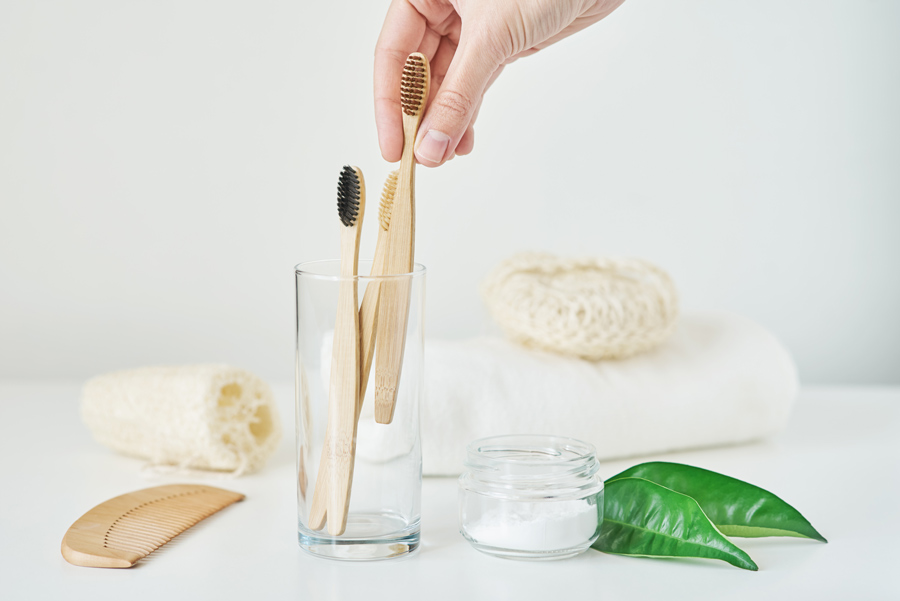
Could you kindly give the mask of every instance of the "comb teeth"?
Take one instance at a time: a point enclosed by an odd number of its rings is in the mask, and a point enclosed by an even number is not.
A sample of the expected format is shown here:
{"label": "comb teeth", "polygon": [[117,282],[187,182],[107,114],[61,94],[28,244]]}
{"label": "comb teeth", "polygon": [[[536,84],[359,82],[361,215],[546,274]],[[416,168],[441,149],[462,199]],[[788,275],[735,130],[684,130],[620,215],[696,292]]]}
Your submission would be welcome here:
{"label": "comb teeth", "polygon": [[202,485],[167,485],[137,491],[111,499],[97,506],[73,523],[64,537],[61,548],[63,556],[72,564],[92,567],[127,568],[199,522],[227,506],[244,498],[241,494]]}
{"label": "comb teeth", "polygon": [[359,212],[360,188],[360,183],[355,169],[349,166],[344,166],[339,177],[337,204],[340,219],[344,226],[351,227],[355,222]]}
{"label": "comb teeth", "polygon": [[401,81],[401,107],[403,112],[407,115],[413,116],[417,115],[421,108],[424,100],[423,95],[425,88],[426,67],[425,62],[422,56],[418,54],[411,54],[407,59],[403,71]]}
{"label": "comb teeth", "polygon": [[394,198],[396,191],[399,174],[399,170],[395,170],[390,173],[385,181],[379,209],[379,221],[382,229],[387,231],[389,227]]}
{"label": "comb teeth", "polygon": [[139,505],[118,518],[109,527],[104,537],[103,547],[111,549],[137,553],[145,556],[158,548],[182,532],[216,512],[219,508],[207,504],[210,500],[203,490],[193,490],[168,496]]}

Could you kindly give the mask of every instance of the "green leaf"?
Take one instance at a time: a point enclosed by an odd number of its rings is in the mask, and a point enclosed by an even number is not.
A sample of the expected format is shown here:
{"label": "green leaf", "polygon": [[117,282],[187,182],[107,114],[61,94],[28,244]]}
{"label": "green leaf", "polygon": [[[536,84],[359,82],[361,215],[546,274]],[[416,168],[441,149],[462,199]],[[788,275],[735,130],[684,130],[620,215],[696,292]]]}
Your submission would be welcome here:
{"label": "green leaf", "polygon": [[634,477],[645,479],[693,498],[722,533],[729,536],[748,537],[782,536],[808,538],[826,542],[825,538],[793,507],[775,495],[761,488],[734,478],[704,469],[682,464],[663,462],[649,462],[632,467],[609,479],[607,483],[623,478]]}
{"label": "green leaf", "polygon": [[623,555],[653,557],[695,557],[721,560],[740,568],[756,571],[758,567],[747,554],[724,537],[709,520],[695,500],[687,496],[647,480],[636,478],[618,478],[604,486],[604,517],[599,537],[592,546],[599,551]]}

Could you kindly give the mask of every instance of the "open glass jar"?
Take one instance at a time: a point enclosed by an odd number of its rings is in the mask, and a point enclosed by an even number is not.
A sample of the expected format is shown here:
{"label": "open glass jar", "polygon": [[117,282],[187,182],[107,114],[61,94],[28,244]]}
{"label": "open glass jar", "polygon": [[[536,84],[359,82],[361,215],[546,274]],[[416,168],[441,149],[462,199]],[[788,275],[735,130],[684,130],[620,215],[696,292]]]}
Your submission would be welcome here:
{"label": "open glass jar", "polygon": [[592,445],[567,437],[536,435],[510,435],[480,439],[468,445],[464,472],[459,479],[460,533],[477,549],[488,554],[516,559],[553,559],[571,557],[584,551],[597,539],[603,516],[603,481],[598,474],[598,465],[595,449]]}

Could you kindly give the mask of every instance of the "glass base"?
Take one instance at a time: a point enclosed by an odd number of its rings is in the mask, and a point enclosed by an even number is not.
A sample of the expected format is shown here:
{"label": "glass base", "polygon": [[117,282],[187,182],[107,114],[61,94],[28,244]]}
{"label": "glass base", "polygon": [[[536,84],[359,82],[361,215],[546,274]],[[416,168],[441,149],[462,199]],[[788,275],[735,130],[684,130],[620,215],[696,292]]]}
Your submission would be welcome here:
{"label": "glass base", "polygon": [[348,561],[369,561],[402,557],[412,553],[418,549],[420,541],[419,522],[409,526],[395,515],[377,514],[350,514],[344,534],[338,537],[327,536],[327,531],[313,532],[301,526],[299,530],[299,542],[301,549],[312,555],[329,559]]}
{"label": "glass base", "polygon": [[506,559],[510,559],[540,561],[564,559],[576,556],[584,552],[589,548],[592,541],[582,546],[567,549],[547,551],[546,550],[534,551],[500,548],[478,543],[467,537],[466,538],[476,550],[486,554]]}

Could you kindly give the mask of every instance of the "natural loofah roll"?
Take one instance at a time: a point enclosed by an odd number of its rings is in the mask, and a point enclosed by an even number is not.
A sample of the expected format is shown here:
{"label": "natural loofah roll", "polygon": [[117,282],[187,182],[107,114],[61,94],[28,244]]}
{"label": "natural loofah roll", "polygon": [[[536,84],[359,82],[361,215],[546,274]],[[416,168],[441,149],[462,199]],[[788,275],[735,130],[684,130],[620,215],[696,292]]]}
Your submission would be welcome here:
{"label": "natural loofah roll", "polygon": [[154,465],[229,471],[237,475],[258,469],[275,450],[281,438],[279,419],[270,387],[253,373],[220,364],[172,367],[148,367],[105,374],[89,380],[84,386],[81,404],[82,417],[97,441],[125,454],[149,459]]}
{"label": "natural loofah roll", "polygon": [[678,312],[677,292],[671,279],[664,271],[644,260],[604,258],[565,259],[541,253],[522,253],[502,262],[487,277],[482,286],[482,292],[489,311],[508,336],[524,345],[591,360],[627,357],[655,347],[668,337],[675,328]]}

